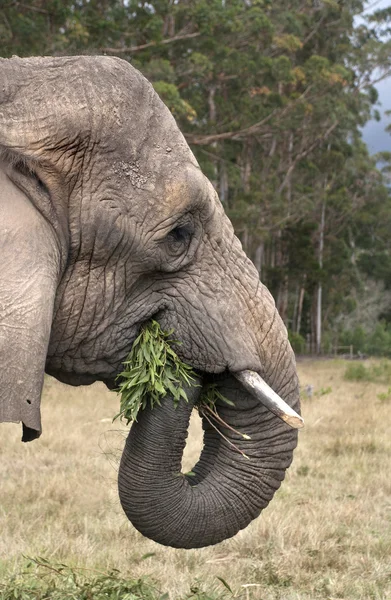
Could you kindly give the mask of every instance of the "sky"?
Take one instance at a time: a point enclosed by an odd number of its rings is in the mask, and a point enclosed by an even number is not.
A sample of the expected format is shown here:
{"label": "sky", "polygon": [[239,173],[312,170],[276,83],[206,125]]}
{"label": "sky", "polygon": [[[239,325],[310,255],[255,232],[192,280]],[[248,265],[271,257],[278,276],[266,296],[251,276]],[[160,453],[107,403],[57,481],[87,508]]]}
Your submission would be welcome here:
{"label": "sky", "polygon": [[[381,115],[381,121],[377,122],[373,120],[366,125],[363,131],[363,137],[371,153],[375,153],[381,151],[391,151],[391,134],[384,131],[385,127],[391,124],[391,116],[387,117],[384,112],[391,109],[391,76],[375,86],[379,93],[379,99],[380,105],[376,107]],[[374,10],[390,7],[391,0],[373,0],[368,3],[368,13]]]}

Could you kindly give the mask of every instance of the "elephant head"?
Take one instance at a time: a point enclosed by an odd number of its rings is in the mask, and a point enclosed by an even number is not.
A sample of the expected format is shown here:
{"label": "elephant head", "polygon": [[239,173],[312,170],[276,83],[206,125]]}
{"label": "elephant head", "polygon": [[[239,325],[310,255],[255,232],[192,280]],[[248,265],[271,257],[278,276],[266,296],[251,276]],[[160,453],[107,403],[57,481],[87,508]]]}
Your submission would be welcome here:
{"label": "elephant head", "polygon": [[[206,180],[172,116],[145,78],[127,63],[114,57],[86,57],[2,59],[0,70],[0,421],[22,421],[25,442],[41,435],[40,398],[44,371],[71,385],[88,384],[100,379],[111,387],[142,325],[153,316],[165,330],[174,328],[181,358],[197,370],[201,384],[188,392],[189,401],[174,409],[172,399],[166,398],[158,409],[144,411],[128,437],[119,472],[119,498],[128,517],[143,534],[166,545],[189,548],[213,544],[232,536],[260,514],[282,482],[297,442],[297,433],[250,394],[242,373],[249,369],[258,374],[289,406],[298,409],[299,396],[294,357],[285,330],[269,291],[260,283],[257,271],[245,255],[212,185]],[[204,419],[204,447],[192,477],[181,475],[181,460],[190,413],[204,385],[212,379],[233,405],[219,404],[218,414],[234,431]],[[238,433],[246,433],[251,439],[244,440]]]}

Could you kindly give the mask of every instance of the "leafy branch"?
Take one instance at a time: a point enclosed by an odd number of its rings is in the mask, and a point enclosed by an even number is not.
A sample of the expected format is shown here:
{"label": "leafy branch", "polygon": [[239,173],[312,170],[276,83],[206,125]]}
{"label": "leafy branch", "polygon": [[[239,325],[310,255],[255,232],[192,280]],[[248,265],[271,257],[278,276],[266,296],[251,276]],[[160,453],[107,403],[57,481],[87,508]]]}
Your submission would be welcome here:
{"label": "leafy branch", "polygon": [[170,44],[177,41],[187,39],[194,38],[200,36],[202,32],[195,32],[186,34],[180,35],[169,38],[164,39],[160,41],[154,41],[143,44],[142,45],[125,47],[116,48],[108,47],[101,48],[102,52],[118,55],[116,54],[123,54],[134,53],[151,47]]}
{"label": "leafy branch", "polygon": [[[120,411],[114,418],[126,419],[126,424],[137,420],[138,412],[148,407],[152,410],[156,405],[161,406],[161,401],[170,393],[177,408],[180,399],[189,402],[184,387],[195,386],[199,387],[196,381],[196,375],[192,368],[179,358],[172,346],[180,344],[177,340],[172,338],[173,331],[164,332],[157,321],[152,320],[145,324],[135,341],[128,357],[124,363],[125,369],[117,376],[120,381],[118,391],[121,396]],[[244,439],[249,440],[249,436],[236,430],[221,418],[216,409],[216,402],[220,401],[231,406],[235,404],[220,393],[215,383],[204,385],[199,401],[196,407],[203,418],[232,446],[240,453],[248,458],[236,445],[225,436],[220,429],[222,427],[235,433]]]}
{"label": "leafy branch", "polygon": [[145,409],[148,405],[152,409],[157,405],[161,405],[161,399],[168,394],[172,395],[176,407],[181,399],[188,401],[184,386],[195,385],[196,377],[192,368],[181,360],[172,347],[181,343],[171,337],[173,331],[164,332],[157,321],[152,320],[142,327],[141,332],[134,342],[132,349],[127,359],[124,363],[125,368],[119,375],[117,379],[121,379],[118,390],[121,395],[120,411],[115,418],[124,418],[128,424],[133,421],[137,421],[138,412]]}

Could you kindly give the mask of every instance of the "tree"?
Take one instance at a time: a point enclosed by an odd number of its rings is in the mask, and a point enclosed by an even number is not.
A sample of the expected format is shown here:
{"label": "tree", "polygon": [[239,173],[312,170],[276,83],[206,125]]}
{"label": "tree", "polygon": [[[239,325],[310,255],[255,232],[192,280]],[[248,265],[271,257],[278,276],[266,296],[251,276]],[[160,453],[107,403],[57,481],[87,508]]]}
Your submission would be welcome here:
{"label": "tree", "polygon": [[391,72],[391,9],[380,10],[356,24],[355,17],[363,12],[363,0],[304,2],[296,0],[153,0],[146,2],[131,0],[27,0],[6,2],[0,15],[0,41],[4,55],[53,54],[100,52],[120,56],[141,70],[151,81],[176,118],[205,172],[214,184],[246,250],[275,297],[280,312],[289,329],[307,336],[313,349],[321,350],[323,329],[337,335],[341,316],[352,313],[363,281],[368,275],[387,286],[391,285],[391,252],[388,235],[391,216],[390,194],[386,185],[391,157],[382,155],[382,174],[361,140],[361,128],[371,116],[377,116],[375,83]]}

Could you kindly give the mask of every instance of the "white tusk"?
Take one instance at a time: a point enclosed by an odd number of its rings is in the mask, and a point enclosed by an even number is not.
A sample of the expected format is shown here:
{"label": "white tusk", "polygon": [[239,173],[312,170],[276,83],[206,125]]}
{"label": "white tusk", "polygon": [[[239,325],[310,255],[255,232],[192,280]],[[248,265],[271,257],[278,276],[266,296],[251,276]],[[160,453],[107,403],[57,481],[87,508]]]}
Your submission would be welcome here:
{"label": "white tusk", "polygon": [[248,391],[268,408],[272,412],[283,420],[293,428],[299,429],[304,426],[304,419],[290,407],[285,401],[281,399],[267,383],[262,379],[260,375],[253,371],[249,370],[244,370],[234,374],[237,379],[245,388]]}

